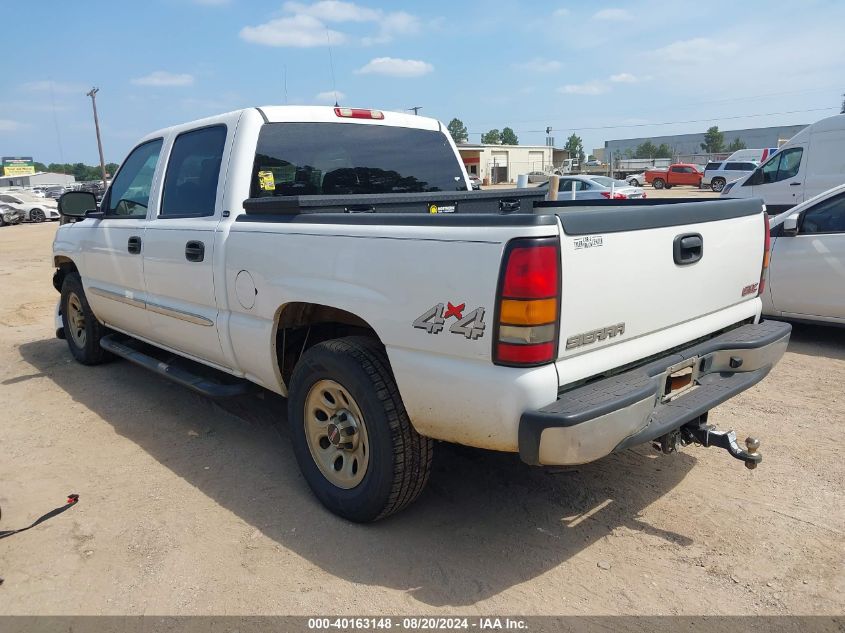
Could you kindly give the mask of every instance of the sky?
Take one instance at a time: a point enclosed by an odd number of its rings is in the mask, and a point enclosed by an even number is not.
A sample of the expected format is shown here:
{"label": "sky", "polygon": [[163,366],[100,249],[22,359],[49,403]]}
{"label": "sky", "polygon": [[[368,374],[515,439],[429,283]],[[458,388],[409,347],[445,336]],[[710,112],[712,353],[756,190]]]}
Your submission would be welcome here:
{"label": "sky", "polygon": [[447,122],[456,116],[466,124],[473,143],[488,129],[514,128],[522,144],[543,144],[548,125],[559,147],[573,131],[582,137],[587,153],[607,140],[704,131],[713,124],[725,130],[812,122],[838,112],[845,86],[845,3],[840,0],[667,2],[655,0],[575,2],[440,1],[413,2],[359,1],[157,0],[118,2],[46,0],[10,3],[4,10],[3,48],[5,53],[0,95],[0,156],[32,156],[37,162],[98,162],[91,104],[85,93],[95,85],[106,161],[119,163],[140,137],[156,129],[244,107],[274,104],[335,104],[393,110],[421,107],[420,113]]}

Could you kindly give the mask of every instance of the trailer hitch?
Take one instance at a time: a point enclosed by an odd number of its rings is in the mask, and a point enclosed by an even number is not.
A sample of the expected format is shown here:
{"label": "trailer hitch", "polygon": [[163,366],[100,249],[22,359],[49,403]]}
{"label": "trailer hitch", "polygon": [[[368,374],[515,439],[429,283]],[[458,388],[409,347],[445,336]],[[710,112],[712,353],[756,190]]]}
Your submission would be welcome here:
{"label": "trailer hitch", "polygon": [[746,450],[742,450],[738,445],[735,431],[718,431],[714,425],[706,425],[706,415],[701,418],[659,438],[655,443],[655,448],[664,453],[674,452],[681,446],[685,446],[689,444],[699,444],[705,447],[715,446],[727,450],[732,457],[744,462],[747,469],[755,469],[762,460],[762,456],[759,452],[760,442],[757,438],[749,437],[745,439]]}

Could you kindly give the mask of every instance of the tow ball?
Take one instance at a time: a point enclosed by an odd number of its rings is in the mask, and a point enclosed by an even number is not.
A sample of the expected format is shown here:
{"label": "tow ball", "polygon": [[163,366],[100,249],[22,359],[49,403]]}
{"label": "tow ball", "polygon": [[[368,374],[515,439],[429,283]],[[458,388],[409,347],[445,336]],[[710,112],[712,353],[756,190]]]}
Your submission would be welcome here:
{"label": "tow ball", "polygon": [[659,438],[654,444],[656,449],[668,454],[677,451],[679,447],[691,444],[699,444],[705,447],[715,446],[727,450],[732,457],[744,462],[747,469],[755,469],[762,460],[762,456],[759,452],[760,442],[757,438],[749,437],[745,439],[746,450],[742,450],[738,445],[735,431],[718,431],[715,426],[706,424],[706,417],[688,424]]}

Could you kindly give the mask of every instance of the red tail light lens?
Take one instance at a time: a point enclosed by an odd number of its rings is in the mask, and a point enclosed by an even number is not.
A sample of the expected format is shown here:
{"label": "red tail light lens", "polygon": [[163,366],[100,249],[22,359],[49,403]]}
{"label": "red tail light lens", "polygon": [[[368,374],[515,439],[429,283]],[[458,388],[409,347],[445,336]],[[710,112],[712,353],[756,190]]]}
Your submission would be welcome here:
{"label": "red tail light lens", "polygon": [[559,331],[560,297],[560,244],[557,238],[516,239],[507,245],[503,259],[497,301],[493,357],[496,364],[521,367],[545,364],[555,360]]}
{"label": "red tail light lens", "polygon": [[350,108],[334,107],[335,116],[347,118],[368,119],[374,119],[379,120],[384,119],[384,115],[381,111],[356,108]]}
{"label": "red tail light lens", "polygon": [[758,287],[758,296],[762,296],[765,288],[765,278],[767,270],[769,266],[771,245],[771,238],[770,219],[767,211],[764,211],[764,232],[765,230],[763,259],[760,279]]}
{"label": "red tail light lens", "polygon": [[[613,198],[619,200],[619,199],[623,200],[628,199],[627,195],[623,193],[614,193]],[[609,191],[602,191],[601,194],[604,198],[609,199],[612,197]]]}

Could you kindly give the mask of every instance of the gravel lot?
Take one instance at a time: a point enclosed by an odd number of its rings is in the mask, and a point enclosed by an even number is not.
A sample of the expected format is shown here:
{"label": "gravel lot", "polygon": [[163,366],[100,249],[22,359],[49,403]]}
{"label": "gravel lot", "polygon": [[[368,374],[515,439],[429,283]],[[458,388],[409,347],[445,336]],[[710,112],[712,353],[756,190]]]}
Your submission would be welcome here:
{"label": "gravel lot", "polygon": [[[310,496],[289,447],[283,400],[270,396],[216,404],[121,361],[88,369],[72,362],[65,343],[53,337],[51,313],[57,296],[51,285],[50,246],[56,224],[0,228],[0,444],[0,530],[22,527],[63,502],[67,493],[80,493],[79,505],[31,530],[0,541],[0,614],[705,614],[841,614],[845,609],[845,461],[842,457],[845,410],[845,330],[797,325],[786,357],[764,382],[714,411],[711,421],[761,438],[765,462],[754,472],[718,449],[690,448],[675,456],[659,456],[646,446],[574,469],[532,469],[513,456],[438,444],[431,484],[413,508],[371,527],[349,524],[330,515]],[[714,195],[675,188],[671,195]]]}

